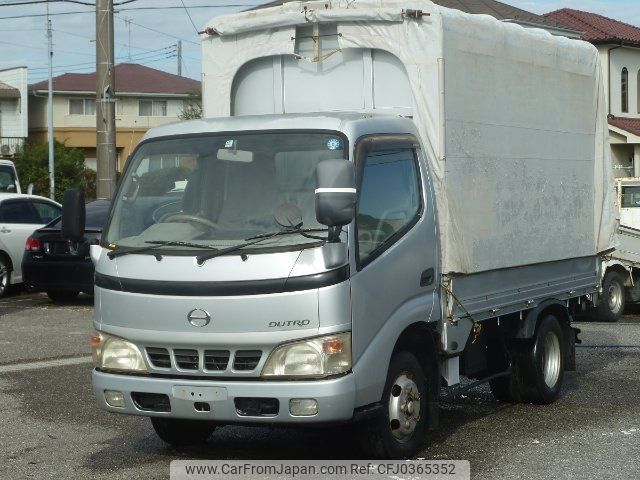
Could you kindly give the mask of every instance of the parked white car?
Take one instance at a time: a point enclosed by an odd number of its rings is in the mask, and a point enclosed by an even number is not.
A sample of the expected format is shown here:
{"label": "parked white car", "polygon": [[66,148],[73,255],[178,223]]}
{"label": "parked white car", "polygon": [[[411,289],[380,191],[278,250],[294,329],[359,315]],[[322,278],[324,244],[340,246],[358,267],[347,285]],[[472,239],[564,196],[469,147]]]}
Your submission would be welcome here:
{"label": "parked white car", "polygon": [[0,193],[0,297],[5,296],[11,284],[22,283],[22,273],[21,266],[27,238],[36,230],[49,223],[61,215],[61,205],[47,198],[39,196],[13,193]]}

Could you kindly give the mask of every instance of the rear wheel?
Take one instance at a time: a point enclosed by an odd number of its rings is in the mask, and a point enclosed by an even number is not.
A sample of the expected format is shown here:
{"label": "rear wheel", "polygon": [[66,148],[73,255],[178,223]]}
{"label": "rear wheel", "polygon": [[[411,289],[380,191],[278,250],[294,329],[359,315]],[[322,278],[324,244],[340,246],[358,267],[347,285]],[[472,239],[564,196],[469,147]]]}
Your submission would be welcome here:
{"label": "rear wheel", "polygon": [[11,268],[9,263],[4,256],[0,256],[0,298],[4,297],[8,294],[10,286],[10,282]]}
{"label": "rear wheel", "polygon": [[57,290],[55,291],[48,291],[46,292],[49,298],[54,302],[67,302],[75,300],[79,296],[79,291]]}
{"label": "rear wheel", "polygon": [[565,345],[562,327],[556,317],[552,315],[546,315],[538,323],[534,337],[512,353],[512,366],[510,375],[491,381],[490,385],[492,392],[497,399],[503,402],[510,403],[522,402],[540,404],[548,404],[556,400],[560,394],[564,375]]}
{"label": "rear wheel", "polygon": [[609,322],[617,322],[623,314],[626,300],[624,282],[622,276],[617,272],[612,270],[606,273],[602,283],[602,293],[599,304],[595,311],[594,320]]}
{"label": "rear wheel", "polygon": [[215,429],[215,426],[209,422],[204,421],[154,417],[151,417],[152,425],[156,433],[164,442],[174,446],[185,446],[205,443],[211,435]]}
{"label": "rear wheel", "polygon": [[365,423],[358,425],[358,433],[361,445],[365,454],[371,458],[406,458],[414,456],[421,448],[428,418],[427,397],[427,387],[428,383],[425,373],[414,355],[407,352],[399,352],[392,357],[383,396],[383,410],[381,415]]}

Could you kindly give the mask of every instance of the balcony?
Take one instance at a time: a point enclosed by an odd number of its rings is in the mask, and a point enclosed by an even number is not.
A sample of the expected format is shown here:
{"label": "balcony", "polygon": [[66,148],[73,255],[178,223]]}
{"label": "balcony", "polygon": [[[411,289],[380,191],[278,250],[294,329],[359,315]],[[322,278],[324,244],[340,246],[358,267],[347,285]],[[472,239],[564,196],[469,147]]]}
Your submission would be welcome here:
{"label": "balcony", "polygon": [[21,137],[0,137],[0,158],[14,158],[19,151],[23,148],[25,142],[25,138]]}

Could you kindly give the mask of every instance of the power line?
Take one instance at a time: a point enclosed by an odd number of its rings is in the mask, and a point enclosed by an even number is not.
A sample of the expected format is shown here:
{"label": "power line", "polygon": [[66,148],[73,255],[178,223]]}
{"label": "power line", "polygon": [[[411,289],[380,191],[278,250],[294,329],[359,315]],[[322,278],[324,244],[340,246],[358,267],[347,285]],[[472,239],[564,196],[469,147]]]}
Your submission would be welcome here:
{"label": "power line", "polygon": [[[170,46],[166,47],[152,51],[140,53],[132,55],[132,60],[143,60],[160,55],[164,55],[170,53],[175,53],[175,44]],[[53,68],[58,71],[69,67],[88,66],[92,65],[95,66],[95,62],[82,62],[80,63],[71,64],[63,65],[59,65]],[[45,67],[39,67],[34,68],[29,69],[33,71],[45,70]],[[128,55],[118,58],[118,62],[127,59],[128,59]]]}
{"label": "power line", "polygon": [[180,0],[188,17],[197,35],[198,34],[199,34],[198,28],[196,26],[186,6],[184,2],[184,0]]}
{"label": "power line", "polygon": [[[28,5],[60,3],[68,3],[96,7],[96,3],[92,3],[81,0],[25,0],[23,1],[14,1],[11,3],[0,3],[0,6],[21,6]],[[114,6],[125,5],[139,0],[124,0],[118,3],[114,3]]]}
{"label": "power line", "polygon": [[[130,21],[130,23],[137,26],[156,33],[160,34],[179,40],[193,44],[199,46],[199,43],[180,37],[143,25],[132,21]],[[116,15],[114,16],[118,18],[124,22],[124,18],[119,16],[120,15]]]}

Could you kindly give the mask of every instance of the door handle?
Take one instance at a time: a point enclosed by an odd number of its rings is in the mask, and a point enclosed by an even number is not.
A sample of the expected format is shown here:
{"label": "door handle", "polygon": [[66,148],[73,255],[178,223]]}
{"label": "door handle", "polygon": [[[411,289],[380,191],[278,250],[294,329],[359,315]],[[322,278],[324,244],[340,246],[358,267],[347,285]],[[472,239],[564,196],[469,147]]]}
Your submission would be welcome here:
{"label": "door handle", "polygon": [[430,268],[422,272],[420,279],[420,285],[421,287],[425,287],[430,285],[433,284],[434,280],[434,268]]}
{"label": "door handle", "polygon": [[6,228],[6,227],[3,226],[0,230],[0,233],[11,233],[11,230]]}

